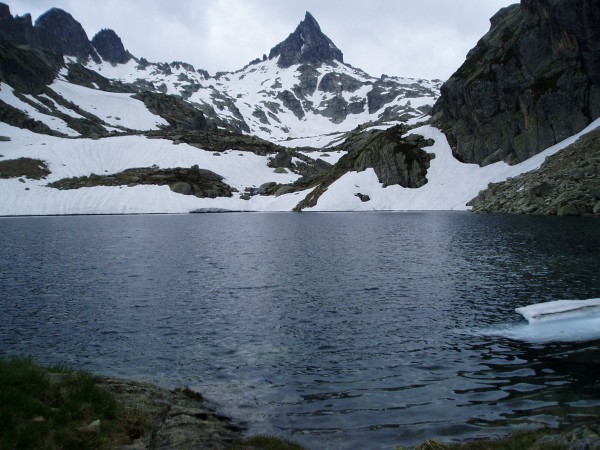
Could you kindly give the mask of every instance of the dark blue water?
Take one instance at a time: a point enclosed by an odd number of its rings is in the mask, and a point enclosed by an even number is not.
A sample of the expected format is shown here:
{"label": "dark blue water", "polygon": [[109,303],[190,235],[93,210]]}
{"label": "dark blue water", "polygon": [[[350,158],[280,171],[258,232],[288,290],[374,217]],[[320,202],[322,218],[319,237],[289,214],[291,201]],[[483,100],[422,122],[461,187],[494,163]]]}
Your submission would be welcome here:
{"label": "dark blue water", "polygon": [[411,445],[426,439],[458,440],[502,435],[519,429],[568,423],[573,416],[581,420],[600,412],[600,342],[533,344],[487,334],[485,330],[522,321],[513,308],[543,301],[600,297],[600,221],[593,218],[483,216],[466,213],[371,213],[269,214],[16,218],[0,219],[0,355],[32,356],[42,363],[65,363],[74,368],[153,382],[169,387],[185,385],[199,389],[226,413],[250,423],[250,430],[286,436],[313,448],[393,448],[396,444]]}

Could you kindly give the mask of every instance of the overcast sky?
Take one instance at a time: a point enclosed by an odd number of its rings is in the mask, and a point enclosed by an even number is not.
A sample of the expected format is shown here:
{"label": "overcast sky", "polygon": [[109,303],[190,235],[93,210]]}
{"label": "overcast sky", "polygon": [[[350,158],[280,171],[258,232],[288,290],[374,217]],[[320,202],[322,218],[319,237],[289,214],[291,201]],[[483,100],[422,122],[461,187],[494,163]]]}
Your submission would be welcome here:
{"label": "overcast sky", "polygon": [[137,57],[144,57],[153,62],[185,61],[210,72],[238,70],[255,58],[260,57],[293,32],[308,10],[315,17],[324,32],[343,53],[346,62],[377,77],[382,74],[431,79],[446,79],[459,67],[468,51],[489,28],[489,18],[502,7],[519,2],[514,0],[150,0],[1,0],[9,5],[13,16],[30,12],[34,21],[50,7],[61,7],[82,24],[90,39],[102,28],[113,28],[122,39],[125,47]]}

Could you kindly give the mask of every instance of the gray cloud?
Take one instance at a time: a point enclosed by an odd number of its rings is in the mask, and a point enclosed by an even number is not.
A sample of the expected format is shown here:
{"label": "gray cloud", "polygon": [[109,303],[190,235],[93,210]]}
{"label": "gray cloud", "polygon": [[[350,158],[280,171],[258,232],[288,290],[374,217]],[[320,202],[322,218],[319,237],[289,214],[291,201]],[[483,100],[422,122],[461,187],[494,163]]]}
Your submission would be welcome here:
{"label": "gray cloud", "polygon": [[261,56],[292,32],[308,10],[320,24],[322,29],[342,51],[347,62],[375,76],[382,74],[428,78],[447,78],[462,62],[467,52],[489,28],[489,18],[500,8],[516,2],[512,0],[375,0],[368,3],[363,0],[304,0],[300,1],[244,0],[145,0],[102,0],[6,0],[13,14],[31,13],[34,19],[51,7],[59,7],[71,13],[84,27],[90,38],[102,28],[113,28],[121,37],[126,47],[137,56],[160,62],[181,60],[212,72],[239,69],[253,59]]}

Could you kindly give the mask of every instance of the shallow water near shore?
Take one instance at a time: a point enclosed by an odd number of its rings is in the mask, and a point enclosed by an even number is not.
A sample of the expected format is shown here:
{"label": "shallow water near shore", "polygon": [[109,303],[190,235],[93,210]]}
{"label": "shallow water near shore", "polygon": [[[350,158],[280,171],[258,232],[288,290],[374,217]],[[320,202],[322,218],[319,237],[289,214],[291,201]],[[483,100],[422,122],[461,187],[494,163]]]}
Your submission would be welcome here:
{"label": "shallow water near shore", "polygon": [[249,423],[251,433],[269,433],[291,438],[311,448],[393,448],[396,444],[413,445],[425,439],[456,440],[496,436],[543,425],[556,426],[600,413],[600,339],[588,336],[584,342],[539,342],[509,330],[522,330],[527,324],[514,308],[544,301],[600,298],[600,220],[593,218],[486,216],[467,213],[421,212],[413,213],[299,213],[0,218],[0,355],[32,356],[41,363],[59,363],[103,374],[153,382],[163,386],[193,386],[219,405],[222,412]]}

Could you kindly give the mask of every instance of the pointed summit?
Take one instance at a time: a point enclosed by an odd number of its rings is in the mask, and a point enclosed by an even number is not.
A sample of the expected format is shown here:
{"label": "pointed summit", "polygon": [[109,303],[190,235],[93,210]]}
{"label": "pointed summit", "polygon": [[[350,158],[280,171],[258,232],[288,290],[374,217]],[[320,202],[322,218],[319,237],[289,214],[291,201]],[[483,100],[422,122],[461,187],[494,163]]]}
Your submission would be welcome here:
{"label": "pointed summit", "polygon": [[286,68],[295,64],[306,63],[318,64],[325,63],[329,63],[335,60],[343,63],[343,54],[335,45],[321,30],[319,25],[313,16],[307,11],[306,16],[293,33],[288,36],[283,42],[272,48],[269,54],[269,60],[279,56],[278,66],[282,68]]}
{"label": "pointed summit", "polygon": [[113,29],[102,29],[93,37],[91,42],[94,47],[100,56],[107,61],[117,64],[127,62],[131,59],[131,55],[126,51],[120,38]]}
{"label": "pointed summit", "polygon": [[90,58],[99,63],[101,61],[89,40],[85,31],[80,23],[74,19],[72,15],[61,9],[57,8],[51,8],[37,19],[35,23],[35,30],[39,41],[42,46],[57,54],[73,56],[83,60]]}

